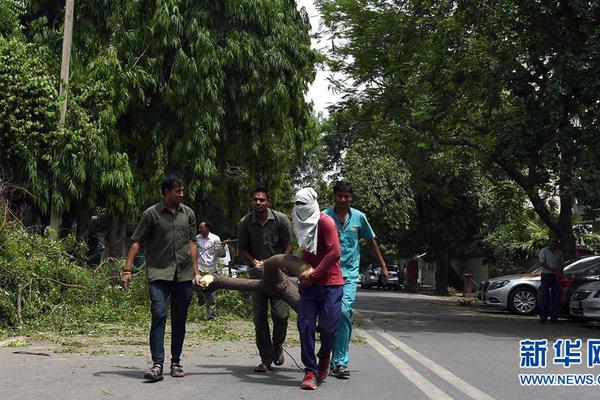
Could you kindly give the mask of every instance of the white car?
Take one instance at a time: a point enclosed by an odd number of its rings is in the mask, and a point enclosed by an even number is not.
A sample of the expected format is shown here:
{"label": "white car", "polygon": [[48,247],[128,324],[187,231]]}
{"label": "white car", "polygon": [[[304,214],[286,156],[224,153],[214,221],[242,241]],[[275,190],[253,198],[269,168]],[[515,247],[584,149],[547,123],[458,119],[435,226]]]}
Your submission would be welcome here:
{"label": "white car", "polygon": [[572,294],[570,301],[570,312],[573,317],[578,319],[595,320],[600,320],[600,281],[598,282],[593,282],[582,285]]}

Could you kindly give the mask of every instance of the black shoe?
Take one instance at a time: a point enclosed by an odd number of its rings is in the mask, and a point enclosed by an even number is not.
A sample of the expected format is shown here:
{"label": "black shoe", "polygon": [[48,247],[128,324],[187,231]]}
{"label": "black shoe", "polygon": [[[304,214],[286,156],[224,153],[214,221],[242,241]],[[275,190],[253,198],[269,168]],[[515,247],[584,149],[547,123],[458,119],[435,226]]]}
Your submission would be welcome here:
{"label": "black shoe", "polygon": [[546,319],[540,319],[539,318],[538,323],[543,324],[544,324],[546,323]]}
{"label": "black shoe", "polygon": [[553,324],[558,323],[558,319],[554,319],[554,318],[550,320],[551,321],[549,322]]}

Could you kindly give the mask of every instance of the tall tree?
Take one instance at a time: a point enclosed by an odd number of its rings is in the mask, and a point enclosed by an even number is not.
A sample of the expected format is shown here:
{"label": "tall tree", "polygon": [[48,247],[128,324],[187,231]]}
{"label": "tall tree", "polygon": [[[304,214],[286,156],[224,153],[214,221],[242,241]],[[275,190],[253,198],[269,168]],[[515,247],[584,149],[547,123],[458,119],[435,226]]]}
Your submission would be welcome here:
{"label": "tall tree", "polygon": [[[66,212],[78,210],[73,217],[83,219],[100,206],[112,216],[111,236],[119,238],[110,246],[118,257],[126,219],[156,199],[159,179],[165,172],[174,171],[182,174],[195,209],[223,216],[230,223],[239,217],[241,207],[245,204],[247,188],[259,182],[269,185],[277,198],[290,191],[292,174],[305,145],[314,140],[316,131],[310,104],[303,97],[313,77],[317,53],[310,48],[308,16],[289,0],[252,1],[230,0],[226,1],[148,0],[124,1],[82,0],[77,2],[70,97],[72,105],[65,131],[87,133],[73,142],[66,137],[51,155],[54,165],[62,179],[55,180],[56,194]],[[26,39],[58,55],[63,8],[60,2],[44,0],[30,1],[21,21]],[[74,146],[83,153],[73,157],[68,150]]]}
{"label": "tall tree", "polygon": [[[327,25],[335,37],[343,37],[334,48],[332,65],[354,79],[347,89],[350,100],[367,105],[378,115],[397,125],[399,136],[408,131],[422,137],[422,141],[461,147],[469,150],[486,169],[494,165],[523,189],[541,219],[559,237],[568,257],[575,254],[575,239],[571,225],[572,207],[576,192],[584,186],[597,189],[597,178],[590,176],[588,170],[598,170],[598,114],[600,107],[597,94],[600,83],[600,53],[598,49],[600,4],[586,1],[522,2],[513,0],[491,1],[432,1],[412,0],[387,2],[323,0],[319,2]],[[548,200],[557,195],[561,204],[557,215],[552,212]]]}

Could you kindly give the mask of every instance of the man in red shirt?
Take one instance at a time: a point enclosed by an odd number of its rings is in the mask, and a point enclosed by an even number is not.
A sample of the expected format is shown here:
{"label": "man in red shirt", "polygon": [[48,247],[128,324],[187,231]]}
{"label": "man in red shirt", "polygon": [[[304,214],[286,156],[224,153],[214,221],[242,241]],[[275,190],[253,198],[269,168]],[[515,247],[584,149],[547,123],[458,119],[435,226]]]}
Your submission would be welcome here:
{"label": "man in red shirt", "polygon": [[[303,259],[313,267],[299,275],[299,285],[300,301],[298,307],[298,326],[301,343],[301,357],[305,367],[305,374],[301,385],[301,389],[315,390],[319,381],[323,381],[329,373],[329,365],[336,332],[341,318],[342,289],[344,282],[340,262],[340,246],[336,224],[332,218],[320,212],[316,192],[311,188],[304,188],[296,193],[295,204],[293,212],[293,224],[299,244],[303,251]],[[321,347],[315,357],[315,336],[318,319]]]}

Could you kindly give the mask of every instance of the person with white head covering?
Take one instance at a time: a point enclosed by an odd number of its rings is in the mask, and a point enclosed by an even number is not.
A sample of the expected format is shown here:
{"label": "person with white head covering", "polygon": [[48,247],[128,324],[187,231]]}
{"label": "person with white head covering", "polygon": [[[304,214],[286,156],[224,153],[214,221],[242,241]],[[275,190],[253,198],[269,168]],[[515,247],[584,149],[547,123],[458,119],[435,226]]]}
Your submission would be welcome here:
{"label": "person with white head covering", "polygon": [[[336,225],[332,218],[320,212],[316,192],[311,188],[303,188],[296,193],[293,214],[293,225],[299,245],[303,250],[303,260],[313,267],[299,275],[300,293],[297,324],[301,342],[301,357],[306,369],[301,385],[301,389],[316,390],[318,381],[323,381],[328,375],[332,349],[337,328],[341,319],[341,306],[343,279],[340,263],[340,245]],[[319,351],[315,356],[315,336],[318,321],[321,345]]]}

